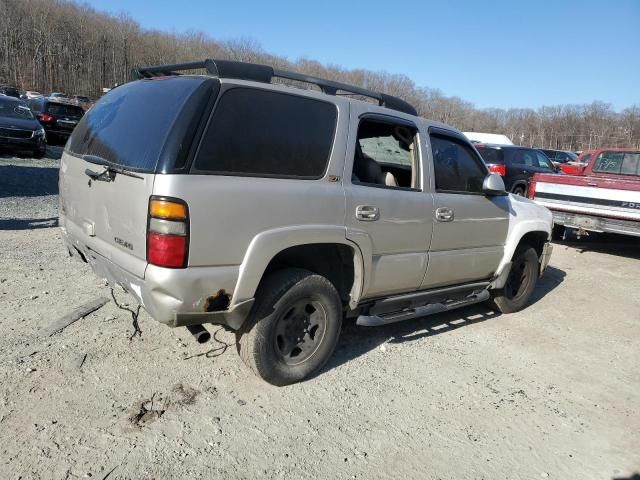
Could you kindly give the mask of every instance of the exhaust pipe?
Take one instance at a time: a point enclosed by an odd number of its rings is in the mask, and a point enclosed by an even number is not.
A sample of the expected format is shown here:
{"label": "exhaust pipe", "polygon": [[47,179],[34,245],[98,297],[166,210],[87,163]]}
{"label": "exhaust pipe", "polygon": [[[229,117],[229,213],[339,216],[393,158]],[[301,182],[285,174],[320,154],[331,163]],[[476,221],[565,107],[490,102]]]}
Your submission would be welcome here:
{"label": "exhaust pipe", "polygon": [[209,341],[212,335],[206,329],[203,325],[190,325],[186,327],[193,336],[197,343],[203,344]]}

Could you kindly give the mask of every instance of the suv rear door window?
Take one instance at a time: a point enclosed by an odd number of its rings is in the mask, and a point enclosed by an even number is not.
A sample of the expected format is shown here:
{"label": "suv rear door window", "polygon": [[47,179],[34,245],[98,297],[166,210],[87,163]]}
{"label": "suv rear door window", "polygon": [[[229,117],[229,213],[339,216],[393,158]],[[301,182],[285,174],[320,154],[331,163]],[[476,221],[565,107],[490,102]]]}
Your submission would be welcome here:
{"label": "suv rear door window", "polygon": [[[185,104],[206,80],[200,77],[190,77],[184,76],[131,82],[115,88],[99,100],[84,116],[75,129],[68,144],[68,151],[89,160],[95,159],[97,163],[105,162],[141,171],[155,171],[163,146]],[[188,123],[191,118],[183,120]]]}
{"label": "suv rear door window", "polygon": [[469,145],[462,141],[454,138],[437,134],[430,134],[434,162],[436,190],[455,193],[482,193],[482,185],[487,172],[481,165],[481,161]]}
{"label": "suv rear door window", "polygon": [[538,167],[547,169],[552,170],[554,169],[553,165],[547,156],[541,152],[536,152],[536,154],[538,162]]}
{"label": "suv rear door window", "polygon": [[317,179],[323,176],[327,166],[332,146],[337,118],[337,108],[331,103],[300,96],[250,88],[232,88],[221,97],[205,133],[194,165],[197,172],[227,175]]}

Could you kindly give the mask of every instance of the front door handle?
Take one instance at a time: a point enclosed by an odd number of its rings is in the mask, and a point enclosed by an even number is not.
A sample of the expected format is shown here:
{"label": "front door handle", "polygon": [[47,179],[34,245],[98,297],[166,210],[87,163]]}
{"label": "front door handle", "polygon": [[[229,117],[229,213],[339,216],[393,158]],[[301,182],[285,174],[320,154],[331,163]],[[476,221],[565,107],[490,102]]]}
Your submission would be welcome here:
{"label": "front door handle", "polygon": [[436,209],[435,216],[437,221],[442,222],[450,222],[454,220],[454,212],[451,208],[447,207],[440,207]]}
{"label": "front door handle", "polygon": [[358,220],[365,221],[374,221],[379,220],[380,216],[378,207],[365,205],[361,205],[356,207],[355,215]]}

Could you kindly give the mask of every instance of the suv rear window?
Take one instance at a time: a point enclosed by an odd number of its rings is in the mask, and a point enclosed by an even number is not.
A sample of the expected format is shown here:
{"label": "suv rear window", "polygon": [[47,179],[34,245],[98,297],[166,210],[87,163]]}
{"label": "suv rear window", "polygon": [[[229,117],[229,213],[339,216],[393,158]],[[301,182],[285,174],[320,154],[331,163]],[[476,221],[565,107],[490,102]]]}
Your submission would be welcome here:
{"label": "suv rear window", "polygon": [[504,164],[504,152],[502,149],[482,146],[477,146],[476,144],[476,148],[487,165],[488,164]]}
{"label": "suv rear window", "polygon": [[596,160],[592,171],[607,173],[634,175],[640,175],[640,152],[602,152]]}
{"label": "suv rear window", "polygon": [[315,179],[322,177],[326,169],[333,141],[338,111],[333,104],[300,96],[250,88],[232,88],[221,97],[205,134],[195,162],[195,169],[200,172],[228,175]]}
{"label": "suv rear window", "polygon": [[155,171],[162,150],[176,120],[188,100],[205,80],[200,77],[188,77],[184,76],[150,80],[142,80],[125,84],[114,89],[99,100],[85,115],[75,129],[67,146],[69,152],[89,160],[98,163],[105,162],[141,171]]}
{"label": "suv rear window", "polygon": [[84,116],[84,111],[81,107],[56,103],[48,103],[46,111],[48,113],[54,115],[70,117],[76,117],[78,118]]}

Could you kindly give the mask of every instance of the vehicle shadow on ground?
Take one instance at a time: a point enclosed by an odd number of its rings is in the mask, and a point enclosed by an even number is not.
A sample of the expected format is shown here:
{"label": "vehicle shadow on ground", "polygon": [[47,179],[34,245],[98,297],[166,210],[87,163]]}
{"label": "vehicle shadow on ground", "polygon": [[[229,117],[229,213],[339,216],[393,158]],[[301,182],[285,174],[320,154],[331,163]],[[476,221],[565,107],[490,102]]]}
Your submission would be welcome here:
{"label": "vehicle shadow on ground", "polygon": [[640,243],[637,237],[602,233],[602,234],[593,233],[588,236],[579,239],[572,235],[567,235],[566,240],[555,241],[556,244],[574,248],[580,253],[593,252],[606,254],[635,259],[640,259]]}
{"label": "vehicle shadow on ground", "polygon": [[0,198],[13,197],[30,197],[58,195],[58,175],[59,169],[54,167],[41,167],[14,165],[0,165]]}
{"label": "vehicle shadow on ground", "polygon": [[[10,159],[14,158],[23,159],[33,159],[33,154],[27,151],[14,151],[0,150],[0,159]],[[43,159],[59,160],[62,156],[64,145],[47,145],[47,149]],[[36,161],[41,159],[34,159]]]}
{"label": "vehicle shadow on ground", "polygon": [[[484,303],[474,305],[448,312],[400,322],[379,327],[360,327],[355,324],[355,320],[349,320],[345,321],[338,345],[334,354],[320,374],[342,365],[381,346],[386,343],[395,344],[403,343],[450,332],[456,329],[494,319],[502,315]],[[566,274],[561,270],[549,265],[542,279],[538,282],[530,303],[529,308],[562,283]]]}
{"label": "vehicle shadow on ground", "polygon": [[58,226],[58,217],[52,217],[48,218],[37,218],[15,219],[8,219],[0,218],[0,231],[7,230],[31,230],[49,228],[53,228]]}

